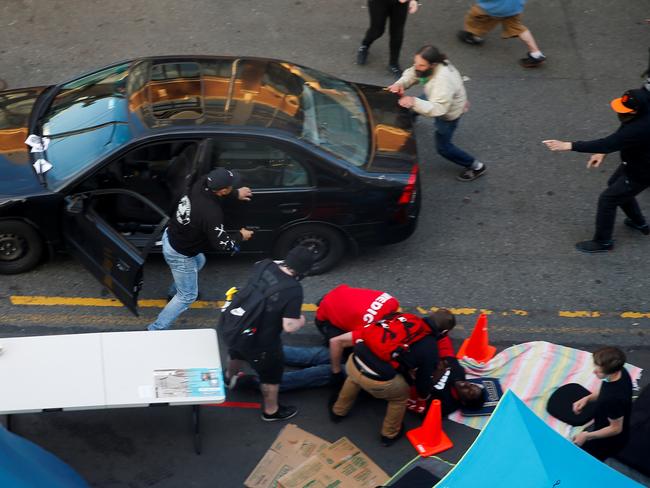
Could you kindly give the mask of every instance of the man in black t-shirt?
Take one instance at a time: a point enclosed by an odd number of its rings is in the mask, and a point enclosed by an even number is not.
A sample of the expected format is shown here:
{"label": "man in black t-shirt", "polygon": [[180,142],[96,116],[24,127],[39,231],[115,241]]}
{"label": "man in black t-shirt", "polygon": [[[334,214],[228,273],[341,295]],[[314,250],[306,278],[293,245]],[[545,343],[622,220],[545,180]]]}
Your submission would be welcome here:
{"label": "man in black t-shirt", "polygon": [[286,282],[288,286],[267,298],[264,312],[251,327],[257,331],[254,345],[241,350],[229,350],[230,359],[226,374],[226,381],[229,385],[237,376],[244,366],[244,362],[248,362],[258,375],[263,396],[263,410],[260,418],[265,421],[285,420],[297,415],[297,407],[278,404],[278,395],[284,367],[281,335],[282,331],[292,333],[304,326],[305,318],[301,313],[303,298],[302,284],[298,281],[310,270],[314,260],[314,253],[303,246],[297,246],[290,251],[284,261],[277,262],[265,272],[264,280],[272,287]]}
{"label": "man in black t-shirt", "polygon": [[[596,402],[594,419],[586,426],[585,430],[576,435],[573,439],[574,443],[601,461],[615,454],[623,448],[627,442],[629,434],[629,426],[632,403],[632,382],[629,374],[624,367],[626,360],[625,353],[616,347],[603,347],[593,353],[594,367],[594,374],[603,381],[599,391],[590,394],[572,404],[574,413],[579,414],[588,402]],[[586,429],[593,426],[590,432]]]}

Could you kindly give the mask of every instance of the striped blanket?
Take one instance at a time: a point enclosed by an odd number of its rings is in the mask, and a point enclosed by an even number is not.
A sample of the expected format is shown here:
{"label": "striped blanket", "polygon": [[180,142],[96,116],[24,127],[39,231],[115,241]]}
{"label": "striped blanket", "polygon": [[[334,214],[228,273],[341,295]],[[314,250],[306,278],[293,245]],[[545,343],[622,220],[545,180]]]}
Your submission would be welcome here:
{"label": "striped blanket", "polygon": [[[579,428],[575,428],[556,419],[547,413],[546,408],[549,397],[558,387],[568,383],[578,383],[593,392],[600,380],[593,374],[592,353],[541,341],[537,341],[516,345],[506,349],[486,363],[480,363],[468,358],[460,360],[467,373],[467,378],[490,377],[499,378],[503,391],[510,389],[550,426],[564,436],[572,436]],[[489,417],[466,417],[457,411],[449,415],[449,419],[480,430],[487,424]],[[636,388],[643,369],[626,363],[626,367]]]}

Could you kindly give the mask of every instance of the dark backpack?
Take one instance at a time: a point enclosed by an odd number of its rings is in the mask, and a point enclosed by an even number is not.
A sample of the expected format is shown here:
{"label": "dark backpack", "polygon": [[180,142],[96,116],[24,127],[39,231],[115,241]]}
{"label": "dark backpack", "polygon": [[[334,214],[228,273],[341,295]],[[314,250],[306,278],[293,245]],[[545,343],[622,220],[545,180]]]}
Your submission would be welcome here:
{"label": "dark backpack", "polygon": [[361,334],[361,339],[375,356],[384,361],[388,362],[396,369],[399,365],[399,356],[409,350],[410,346],[424,337],[433,333],[430,327],[423,319],[416,315],[407,313],[395,313],[389,315],[382,320],[370,324],[364,327]]}
{"label": "dark backpack", "polygon": [[289,280],[278,281],[276,276],[271,272],[270,267],[277,266],[271,259],[265,259],[255,264],[253,273],[246,285],[242,290],[235,293],[231,301],[226,303],[222,309],[218,325],[228,348],[236,350],[247,350],[255,345],[258,334],[258,323],[265,310],[268,297],[281,291],[297,285]]}

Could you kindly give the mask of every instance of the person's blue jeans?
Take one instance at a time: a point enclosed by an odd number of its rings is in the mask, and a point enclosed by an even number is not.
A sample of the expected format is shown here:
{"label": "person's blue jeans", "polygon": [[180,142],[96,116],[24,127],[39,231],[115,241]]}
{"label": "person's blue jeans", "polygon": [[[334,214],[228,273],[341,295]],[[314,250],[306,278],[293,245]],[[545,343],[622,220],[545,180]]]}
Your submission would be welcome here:
{"label": "person's blue jeans", "polygon": [[329,349],[325,347],[301,347],[283,346],[284,362],[286,366],[301,368],[293,371],[285,371],[282,376],[280,387],[280,392],[304,388],[314,388],[329,385],[331,378],[331,373]]}
{"label": "person's blue jeans", "polygon": [[435,141],[438,154],[447,159],[463,167],[470,168],[474,162],[475,158],[459,148],[452,143],[452,139],[461,117],[454,120],[444,120],[439,117],[435,117]]}
{"label": "person's blue jeans", "polygon": [[173,298],[166,305],[160,313],[155,321],[148,326],[148,330],[161,330],[168,329],[180,314],[184,312],[196,299],[198,295],[198,274],[201,269],[205,265],[206,259],[203,253],[193,257],[188,257],[179,253],[170,245],[167,233],[167,229],[163,234],[162,241],[163,255],[171,270],[174,282],[170,288],[170,294],[174,294]]}

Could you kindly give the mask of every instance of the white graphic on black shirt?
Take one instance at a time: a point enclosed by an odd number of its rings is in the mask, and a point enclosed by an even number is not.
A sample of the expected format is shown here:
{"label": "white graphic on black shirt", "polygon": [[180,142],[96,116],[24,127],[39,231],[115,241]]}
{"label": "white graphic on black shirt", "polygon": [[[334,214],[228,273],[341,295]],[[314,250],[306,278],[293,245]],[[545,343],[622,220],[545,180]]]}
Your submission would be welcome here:
{"label": "white graphic on black shirt", "polygon": [[223,248],[230,251],[235,248],[236,244],[230,237],[225,230],[222,223],[220,226],[217,226],[213,229],[217,232],[217,236],[219,239],[219,245]]}
{"label": "white graphic on black shirt", "polygon": [[190,217],[191,211],[191,203],[189,197],[186,195],[181,198],[177,207],[176,214],[176,219],[179,224],[184,225],[188,225],[191,221]]}
{"label": "white graphic on black shirt", "polygon": [[448,380],[451,373],[450,367],[449,369],[448,367],[443,375],[433,387],[437,390],[444,390]]}

